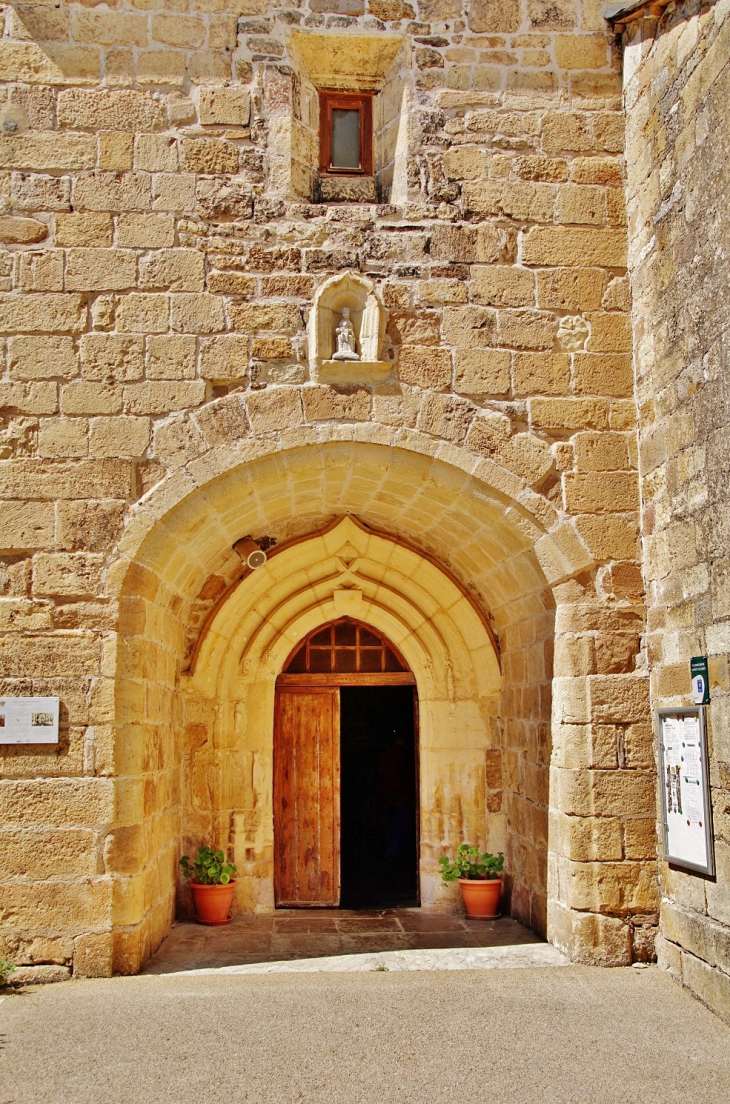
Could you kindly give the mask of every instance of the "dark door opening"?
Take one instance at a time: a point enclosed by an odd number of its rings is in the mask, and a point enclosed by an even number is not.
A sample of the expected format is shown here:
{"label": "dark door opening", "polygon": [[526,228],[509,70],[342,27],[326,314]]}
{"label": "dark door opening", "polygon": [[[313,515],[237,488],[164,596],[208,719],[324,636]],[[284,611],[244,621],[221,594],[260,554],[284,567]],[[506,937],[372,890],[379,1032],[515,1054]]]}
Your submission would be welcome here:
{"label": "dark door opening", "polygon": [[418,870],[418,806],[415,734],[415,692],[412,686],[342,686],[340,690],[341,818],[341,908],[415,906],[420,904]]}

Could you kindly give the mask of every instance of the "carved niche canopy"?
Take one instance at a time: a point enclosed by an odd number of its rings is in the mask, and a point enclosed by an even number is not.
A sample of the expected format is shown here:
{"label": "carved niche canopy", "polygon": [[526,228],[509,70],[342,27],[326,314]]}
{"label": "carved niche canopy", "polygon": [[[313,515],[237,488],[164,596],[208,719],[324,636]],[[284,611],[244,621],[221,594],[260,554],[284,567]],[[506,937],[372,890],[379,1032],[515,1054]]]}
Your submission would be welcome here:
{"label": "carved niche canopy", "polygon": [[[319,382],[346,384],[381,382],[391,374],[393,366],[392,362],[381,359],[385,340],[386,312],[377,296],[372,282],[352,271],[327,279],[316,291],[310,314],[308,329],[310,364],[313,378]],[[356,350],[360,360],[346,361],[333,359],[336,348],[336,329],[342,318],[342,309],[348,307],[355,332]]]}

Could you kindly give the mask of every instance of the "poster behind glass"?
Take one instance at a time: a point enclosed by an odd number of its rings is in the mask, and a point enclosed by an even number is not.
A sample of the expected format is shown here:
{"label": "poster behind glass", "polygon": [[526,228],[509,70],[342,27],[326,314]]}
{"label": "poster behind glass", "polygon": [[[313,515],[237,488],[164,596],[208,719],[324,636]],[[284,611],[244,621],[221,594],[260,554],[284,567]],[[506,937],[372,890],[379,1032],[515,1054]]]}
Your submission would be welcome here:
{"label": "poster behind glass", "polygon": [[703,706],[688,708],[661,709],[657,711],[657,722],[664,859],[674,865],[711,875],[714,873],[714,860],[708,763]]}

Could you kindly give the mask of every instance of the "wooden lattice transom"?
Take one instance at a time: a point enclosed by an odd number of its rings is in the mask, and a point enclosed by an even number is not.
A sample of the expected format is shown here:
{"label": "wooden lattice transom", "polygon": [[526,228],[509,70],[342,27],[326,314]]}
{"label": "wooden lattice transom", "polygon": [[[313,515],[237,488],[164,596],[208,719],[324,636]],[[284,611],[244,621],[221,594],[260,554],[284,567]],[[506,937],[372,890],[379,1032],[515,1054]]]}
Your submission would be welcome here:
{"label": "wooden lattice transom", "polygon": [[408,667],[392,646],[378,632],[348,617],[333,622],[312,632],[290,658],[284,668],[284,674],[330,674],[406,672]]}

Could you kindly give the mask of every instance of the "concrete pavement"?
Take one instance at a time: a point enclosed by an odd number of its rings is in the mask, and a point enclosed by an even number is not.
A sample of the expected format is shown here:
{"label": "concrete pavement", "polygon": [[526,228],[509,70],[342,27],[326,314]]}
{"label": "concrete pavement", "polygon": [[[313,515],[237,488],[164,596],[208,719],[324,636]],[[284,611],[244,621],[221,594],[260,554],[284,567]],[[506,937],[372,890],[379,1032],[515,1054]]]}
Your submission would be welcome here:
{"label": "concrete pavement", "polygon": [[6,994],[0,1007],[0,1104],[335,1104],[460,1104],[468,1100],[544,1104],[726,1104],[730,1101],[730,1030],[657,968],[601,970],[590,966],[507,970],[175,976],[150,976],[69,982]]}

